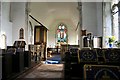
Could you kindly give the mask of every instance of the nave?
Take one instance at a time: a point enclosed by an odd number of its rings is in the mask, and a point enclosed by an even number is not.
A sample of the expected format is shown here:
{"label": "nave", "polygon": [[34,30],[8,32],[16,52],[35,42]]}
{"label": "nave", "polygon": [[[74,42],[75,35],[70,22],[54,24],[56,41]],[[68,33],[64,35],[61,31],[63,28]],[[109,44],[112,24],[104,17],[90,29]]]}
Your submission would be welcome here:
{"label": "nave", "polygon": [[[72,80],[99,80],[97,79],[104,80],[119,80],[120,72],[120,49],[118,48],[105,48],[107,49],[101,48],[103,49],[95,48],[92,49],[88,48],[81,48],[83,49],[75,48],[70,48],[72,47],[68,48],[68,51],[65,51],[63,55],[61,52],[62,56],[60,54],[55,55],[55,54],[50,56],[53,56],[51,58],[49,57],[47,60],[43,61],[41,59],[40,63],[38,58],[37,62],[33,60],[33,63],[30,59],[30,64],[26,66],[25,64],[28,64],[28,62],[24,61],[22,61],[21,57],[22,53],[15,53],[18,55],[14,55],[14,53],[11,57],[11,54],[3,55],[3,60],[4,60],[2,64],[3,68],[3,79],[1,80],[24,80],[28,79],[35,80]],[[31,69],[31,65],[35,64]],[[23,59],[25,60],[25,58]],[[18,58],[15,58],[16,57]],[[12,74],[14,75],[11,75]],[[14,78],[11,78],[12,77]]]}
{"label": "nave", "polygon": [[[0,61],[2,68],[0,68],[0,79],[5,80],[16,80],[33,79],[41,80],[52,79],[77,80],[115,80],[119,80],[120,72],[120,37],[119,32],[120,34],[119,22],[118,18],[120,17],[118,14],[119,12],[113,9],[117,7],[120,8],[120,2],[113,3],[116,0],[112,0],[112,3],[102,2],[85,2],[62,3],[64,2],[58,3],[59,2],[53,3],[46,2],[44,3],[39,2],[35,3],[31,2],[32,3],[24,2],[23,3],[17,2],[13,3],[9,2],[1,2],[0,9],[2,9],[2,14],[0,14],[1,23],[0,30]],[[109,7],[112,6],[112,8]]]}

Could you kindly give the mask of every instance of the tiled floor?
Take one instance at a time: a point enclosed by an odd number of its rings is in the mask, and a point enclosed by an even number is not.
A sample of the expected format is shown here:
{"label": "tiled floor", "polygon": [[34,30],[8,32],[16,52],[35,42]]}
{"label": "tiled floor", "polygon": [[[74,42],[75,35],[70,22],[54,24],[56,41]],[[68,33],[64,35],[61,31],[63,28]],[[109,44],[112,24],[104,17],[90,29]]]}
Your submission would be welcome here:
{"label": "tiled floor", "polygon": [[31,71],[27,74],[26,74],[19,76],[19,78],[17,79],[21,80],[19,79],[23,80],[30,79],[34,79],[37,80],[35,79],[40,80],[52,79],[50,80],[55,79],[53,80],[58,79],[56,80],[60,79],[59,80],[63,79],[64,75],[63,77],[63,64],[43,64],[45,63],[42,64],[34,69],[34,70]]}

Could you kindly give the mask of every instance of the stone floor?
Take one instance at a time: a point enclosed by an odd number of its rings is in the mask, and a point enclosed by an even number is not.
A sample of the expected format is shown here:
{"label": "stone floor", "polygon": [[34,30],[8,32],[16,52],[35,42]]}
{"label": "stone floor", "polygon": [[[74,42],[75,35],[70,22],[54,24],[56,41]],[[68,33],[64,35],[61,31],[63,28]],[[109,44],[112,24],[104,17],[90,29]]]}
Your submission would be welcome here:
{"label": "stone floor", "polygon": [[30,71],[29,72],[22,75],[17,78],[16,80],[29,80],[27,79],[34,80],[49,80],[47,79],[52,80],[63,80],[64,75],[63,72],[63,64],[46,64],[42,63],[42,64]]}

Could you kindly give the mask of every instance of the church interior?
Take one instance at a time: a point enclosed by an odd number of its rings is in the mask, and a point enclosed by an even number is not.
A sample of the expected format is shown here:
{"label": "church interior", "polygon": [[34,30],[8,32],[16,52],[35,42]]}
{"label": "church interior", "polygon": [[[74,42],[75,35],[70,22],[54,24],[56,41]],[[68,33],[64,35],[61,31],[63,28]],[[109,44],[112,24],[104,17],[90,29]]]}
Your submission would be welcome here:
{"label": "church interior", "polygon": [[3,80],[61,80],[120,80],[120,22],[120,4],[119,0],[110,0],[112,1],[96,2],[67,2],[0,2],[0,79]]}

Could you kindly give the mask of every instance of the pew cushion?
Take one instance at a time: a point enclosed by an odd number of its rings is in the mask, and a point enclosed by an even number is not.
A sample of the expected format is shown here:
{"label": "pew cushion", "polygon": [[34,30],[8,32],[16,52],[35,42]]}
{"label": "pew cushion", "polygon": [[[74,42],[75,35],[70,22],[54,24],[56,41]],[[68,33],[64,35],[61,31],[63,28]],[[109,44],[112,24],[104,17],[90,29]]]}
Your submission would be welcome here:
{"label": "pew cushion", "polygon": [[103,65],[84,65],[84,79],[89,80],[119,80],[120,72],[120,67],[119,66],[115,66]]}

